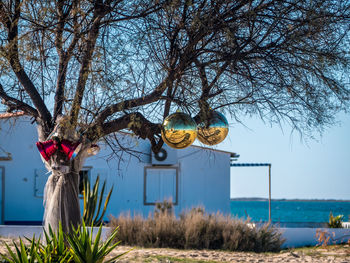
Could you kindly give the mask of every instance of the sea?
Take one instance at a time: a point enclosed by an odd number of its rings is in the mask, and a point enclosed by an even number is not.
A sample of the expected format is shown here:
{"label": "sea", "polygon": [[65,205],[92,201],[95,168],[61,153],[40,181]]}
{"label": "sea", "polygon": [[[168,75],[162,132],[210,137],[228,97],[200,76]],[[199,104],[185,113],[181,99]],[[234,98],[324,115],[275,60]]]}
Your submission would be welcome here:
{"label": "sea", "polygon": [[[324,223],[329,221],[330,212],[335,216],[339,215],[343,215],[343,221],[350,222],[350,201],[324,201],[316,200],[309,201],[271,200],[271,218],[273,223]],[[243,201],[231,200],[230,207],[232,216],[245,220],[248,216],[252,222],[267,222],[269,219],[269,205],[268,201]]]}

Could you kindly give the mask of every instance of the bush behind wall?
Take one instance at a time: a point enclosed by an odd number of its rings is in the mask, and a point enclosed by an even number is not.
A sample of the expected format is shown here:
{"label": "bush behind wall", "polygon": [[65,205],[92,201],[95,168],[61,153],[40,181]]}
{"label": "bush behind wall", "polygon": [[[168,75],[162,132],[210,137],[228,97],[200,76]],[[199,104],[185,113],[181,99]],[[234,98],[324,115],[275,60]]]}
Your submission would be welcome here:
{"label": "bush behind wall", "polygon": [[247,221],[244,221],[227,216],[222,215],[221,213],[211,214],[206,213],[203,208],[197,208],[185,213],[184,213],[177,219],[173,213],[155,213],[154,218],[150,215],[147,219],[139,215],[132,216],[128,214],[123,215],[118,218],[111,217],[109,226],[113,229],[119,226],[119,231],[116,238],[126,245],[148,247],[165,247],[183,249],[221,249],[235,251],[252,251],[256,252],[279,251],[284,241],[277,229],[267,224],[259,227],[255,227]]}

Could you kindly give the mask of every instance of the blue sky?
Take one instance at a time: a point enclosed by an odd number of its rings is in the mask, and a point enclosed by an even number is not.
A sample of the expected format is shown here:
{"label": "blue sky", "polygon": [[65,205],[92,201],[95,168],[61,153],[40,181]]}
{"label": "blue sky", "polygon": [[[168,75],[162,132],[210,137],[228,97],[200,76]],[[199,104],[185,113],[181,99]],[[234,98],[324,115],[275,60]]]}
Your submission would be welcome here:
{"label": "blue sky", "polygon": [[[283,131],[277,126],[272,127],[257,118],[248,118],[244,121],[245,127],[240,124],[230,123],[230,129],[229,134],[225,141],[216,147],[219,149],[236,152],[241,155],[238,162],[267,162],[272,163],[272,198],[333,199],[343,199],[350,200],[350,114],[341,113],[336,117],[340,123],[325,130],[322,137],[315,134],[316,139],[305,138],[301,139],[299,134],[295,133],[291,135],[289,127],[283,127]],[[231,167],[231,197],[268,197],[268,167]]]}

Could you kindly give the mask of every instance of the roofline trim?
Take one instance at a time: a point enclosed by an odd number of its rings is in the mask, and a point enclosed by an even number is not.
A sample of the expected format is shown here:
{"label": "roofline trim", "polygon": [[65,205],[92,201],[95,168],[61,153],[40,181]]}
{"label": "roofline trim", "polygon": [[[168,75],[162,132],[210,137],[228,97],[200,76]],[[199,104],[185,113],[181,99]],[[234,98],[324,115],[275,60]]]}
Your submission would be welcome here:
{"label": "roofline trim", "polygon": [[225,151],[223,150],[215,149],[208,147],[196,145],[192,145],[189,147],[194,147],[202,149],[207,150],[218,152],[229,154],[232,156],[230,157],[237,157],[238,154],[234,152]]}

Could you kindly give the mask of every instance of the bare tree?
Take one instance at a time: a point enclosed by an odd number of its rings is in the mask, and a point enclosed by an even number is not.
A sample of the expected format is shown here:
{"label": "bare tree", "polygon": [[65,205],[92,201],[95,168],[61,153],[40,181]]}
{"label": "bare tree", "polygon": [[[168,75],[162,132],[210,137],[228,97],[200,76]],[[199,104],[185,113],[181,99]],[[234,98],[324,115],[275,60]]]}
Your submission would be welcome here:
{"label": "bare tree", "polygon": [[60,1],[7,0],[0,2],[0,96],[8,111],[23,111],[36,119],[39,140],[44,141],[54,132],[60,139],[81,140],[83,146],[75,159],[69,160],[59,150],[47,161],[43,160],[48,170],[52,172],[46,185],[45,225],[51,224],[56,229],[60,220],[66,232],[71,224],[76,225],[80,222],[80,211],[78,199],[78,175],[91,144],[108,135],[127,128],[141,138],[150,140],[153,151],[158,151],[163,144],[160,134],[162,120],[177,108],[191,114],[197,121],[209,119],[209,109],[226,110],[238,121],[246,114],[257,114],[262,118],[272,121],[287,121],[292,127],[304,132],[332,124],[334,113],[349,108],[349,38],[350,2],[345,0],[298,0],[280,1],[274,0],[238,1],[224,0],[124,1],[103,0],[87,1],[68,0]]}

